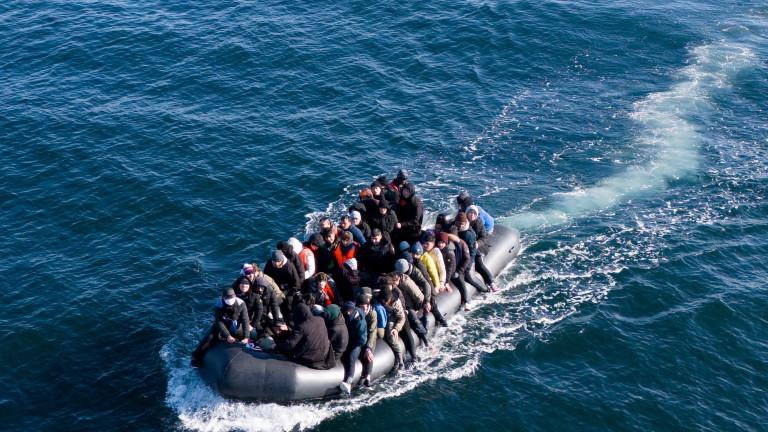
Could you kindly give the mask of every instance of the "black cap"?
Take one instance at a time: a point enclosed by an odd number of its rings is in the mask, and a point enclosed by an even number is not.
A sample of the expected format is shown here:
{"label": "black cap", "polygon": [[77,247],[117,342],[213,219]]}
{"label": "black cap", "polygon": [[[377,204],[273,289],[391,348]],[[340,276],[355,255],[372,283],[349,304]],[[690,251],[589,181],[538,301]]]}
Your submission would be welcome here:
{"label": "black cap", "polygon": [[409,174],[407,170],[403,169],[400,169],[397,174],[396,178],[399,179],[404,180],[409,178]]}
{"label": "black cap", "polygon": [[225,288],[222,293],[222,297],[226,299],[227,298],[233,298],[236,296],[235,292],[233,288],[229,287],[230,288]]}

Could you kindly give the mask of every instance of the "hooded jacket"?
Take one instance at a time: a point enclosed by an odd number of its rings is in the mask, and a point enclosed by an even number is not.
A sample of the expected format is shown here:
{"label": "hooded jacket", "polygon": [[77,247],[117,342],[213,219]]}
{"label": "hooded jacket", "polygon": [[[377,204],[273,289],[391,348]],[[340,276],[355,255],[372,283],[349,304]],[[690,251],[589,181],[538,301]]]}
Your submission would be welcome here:
{"label": "hooded jacket", "polygon": [[431,254],[424,252],[419,258],[419,260],[427,272],[427,275],[433,287],[437,287],[441,286],[439,273],[437,265],[434,260]]}
{"label": "hooded jacket", "polygon": [[294,326],[289,338],[278,346],[279,351],[283,352],[286,356],[300,364],[317,369],[330,369],[336,364],[327,334],[326,327],[321,317],[313,316],[308,306],[299,302],[294,308],[293,315]]}
{"label": "hooded jacket", "polygon": [[345,319],[348,333],[348,339],[347,352],[358,347],[365,347],[367,342],[368,336],[367,324],[364,312],[355,306],[353,313],[349,314]]}
{"label": "hooded jacket", "polygon": [[431,256],[437,267],[439,280],[441,286],[445,284],[448,280],[449,276],[446,271],[444,258],[440,249],[436,247],[434,247],[427,253]]}
{"label": "hooded jacket", "polygon": [[301,279],[294,265],[285,257],[283,260],[283,265],[280,269],[276,267],[270,259],[265,266],[264,273],[272,278],[285,294],[287,299],[291,299],[300,290]]}
{"label": "hooded jacket", "polygon": [[225,304],[221,298],[216,301],[214,309],[215,324],[214,325],[221,339],[225,339],[230,336],[238,338],[236,334],[242,331],[242,335],[240,339],[250,337],[251,328],[247,308],[245,303],[242,299],[235,297],[235,303],[230,306]]}
{"label": "hooded jacket", "polygon": [[367,337],[366,348],[370,349],[371,351],[375,352],[376,345],[378,336],[377,333],[378,327],[378,315],[375,308],[372,304],[369,310],[365,315],[365,319],[367,331]]}
{"label": "hooded jacket", "polygon": [[445,267],[445,272],[448,279],[453,279],[453,274],[457,272],[456,263],[455,246],[454,242],[448,242],[444,248],[440,250],[441,252]]}
{"label": "hooded jacket", "polygon": [[416,310],[421,308],[425,302],[425,294],[420,290],[418,285],[406,274],[402,274],[400,282],[397,287],[403,301],[403,306],[408,309]]}
{"label": "hooded jacket", "polygon": [[337,361],[339,360],[346,349],[349,342],[349,336],[345,320],[341,313],[340,308],[336,305],[331,305],[326,308],[325,314],[325,324],[327,328],[327,334],[326,336],[329,341]]}
{"label": "hooded jacket", "polygon": [[432,287],[431,283],[415,265],[411,265],[409,271],[406,275],[417,285],[423,294],[425,303],[430,303],[431,300],[433,287]]}
{"label": "hooded jacket", "polygon": [[396,212],[389,209],[385,215],[381,215],[378,211],[370,217],[370,225],[371,229],[377,228],[381,230],[383,237],[387,238],[391,240],[391,234],[395,229],[398,222],[398,218]]}
{"label": "hooded jacket", "polygon": [[412,183],[408,182],[401,187],[401,190],[408,189],[411,193],[409,198],[406,199],[401,196],[396,211],[398,220],[401,225],[401,237],[414,239],[419,237],[423,220],[424,207],[421,198],[415,195],[416,193],[415,187]]}
{"label": "hooded jacket", "polygon": [[359,252],[359,259],[361,268],[373,276],[377,276],[388,272],[392,270],[394,263],[394,249],[390,242],[382,235],[382,238],[378,245],[373,244],[373,242],[369,242],[362,246]]}

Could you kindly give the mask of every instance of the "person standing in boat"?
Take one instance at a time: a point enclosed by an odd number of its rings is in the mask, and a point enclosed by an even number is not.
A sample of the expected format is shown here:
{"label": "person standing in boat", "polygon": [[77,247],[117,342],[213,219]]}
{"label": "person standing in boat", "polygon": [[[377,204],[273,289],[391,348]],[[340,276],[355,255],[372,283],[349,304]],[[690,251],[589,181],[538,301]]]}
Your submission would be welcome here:
{"label": "person standing in boat", "polygon": [[222,295],[216,302],[214,308],[214,322],[211,329],[201,341],[192,354],[191,365],[194,367],[201,367],[205,352],[213,345],[217,342],[222,341],[230,344],[237,342],[248,343],[251,330],[247,308],[244,301],[236,297],[235,290],[230,287],[223,290]]}
{"label": "person standing in boat", "polygon": [[342,361],[345,371],[344,378],[339,387],[342,392],[347,394],[351,394],[351,384],[355,374],[357,360],[360,358],[362,350],[366,347],[368,334],[365,314],[361,310],[357,308],[355,302],[351,301],[345,302],[342,310],[345,320],[349,337],[347,346],[342,357]]}
{"label": "person standing in boat", "polygon": [[396,228],[395,235],[398,241],[405,241],[412,243],[419,240],[421,233],[421,228],[423,221],[424,206],[420,197],[416,196],[416,190],[415,185],[409,182],[405,182],[400,189],[400,199],[397,203],[396,210],[398,221]]}
{"label": "person standing in boat", "polygon": [[379,228],[373,228],[371,236],[371,240],[360,248],[358,262],[361,272],[361,282],[367,284],[372,284],[377,280],[380,275],[387,273],[393,268],[394,258],[394,249],[392,245],[383,235]]}
{"label": "person standing in boat", "polygon": [[382,234],[391,244],[393,241],[393,233],[397,226],[398,221],[396,213],[390,210],[389,205],[384,199],[378,202],[378,212],[371,216],[370,223],[371,228],[374,229],[378,228],[382,233]]}

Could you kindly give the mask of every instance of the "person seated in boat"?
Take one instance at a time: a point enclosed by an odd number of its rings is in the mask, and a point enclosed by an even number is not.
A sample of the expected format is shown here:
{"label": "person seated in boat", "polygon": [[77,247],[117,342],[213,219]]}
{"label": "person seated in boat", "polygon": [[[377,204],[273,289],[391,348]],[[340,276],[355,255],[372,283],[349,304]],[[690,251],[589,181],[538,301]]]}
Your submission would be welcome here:
{"label": "person seated in boat", "polygon": [[[374,356],[378,337],[383,337],[384,328],[386,327],[386,321],[379,327],[379,316],[372,304],[372,291],[370,287],[362,287],[361,292],[356,301],[356,305],[363,313],[365,317],[367,331],[366,344],[361,353],[360,358],[363,368],[360,380],[358,384],[368,387],[371,383],[371,373],[373,368]],[[386,310],[382,309],[383,313],[386,319]],[[379,336],[379,329],[381,329],[381,336]]]}
{"label": "person seated in boat", "polygon": [[355,374],[356,364],[357,360],[361,357],[361,353],[366,346],[368,334],[366,320],[364,312],[357,308],[354,301],[346,301],[343,306],[342,312],[346,323],[348,335],[348,344],[342,356],[342,362],[345,371],[344,378],[339,387],[341,391],[347,394],[351,394],[351,385]]}
{"label": "person seated in boat", "polygon": [[[280,312],[280,305],[285,299],[283,294],[272,279],[263,273],[259,272],[251,285],[251,290],[255,293],[259,295],[260,301],[256,303],[256,310],[251,314],[252,318],[251,322],[253,328],[257,330],[257,336],[275,334],[286,331],[287,327]],[[258,270],[258,266],[253,266]]]}
{"label": "person seated in boat", "polygon": [[377,280],[380,275],[387,273],[393,268],[394,260],[394,249],[391,243],[383,236],[382,231],[378,228],[372,228],[371,240],[361,247],[358,253],[358,263],[361,270],[361,279],[363,283],[372,284]]}
{"label": "person seated in boat", "polygon": [[382,183],[378,180],[374,180],[370,186],[372,200],[376,200],[377,204],[383,200],[386,201],[383,192],[386,187],[386,183]]}
{"label": "person seated in boat", "polygon": [[302,296],[309,295],[313,298],[312,304],[317,304],[321,306],[326,307],[332,304],[339,304],[343,301],[337,290],[335,281],[327,274],[323,272],[319,272],[314,275],[303,283],[301,290]]}
{"label": "person seated in boat", "polygon": [[298,256],[304,270],[303,279],[307,279],[314,275],[316,271],[315,264],[315,259],[313,251],[309,246],[310,242],[303,244],[295,237],[291,237],[288,241],[294,253]]}
{"label": "person seated in boat", "polygon": [[[357,211],[350,212],[350,216],[352,220],[353,226],[357,227],[362,233],[364,238],[368,241],[371,235],[371,229],[369,225],[363,218],[361,212]],[[379,211],[377,206],[373,208],[375,211]]]}
{"label": "person seated in boat", "polygon": [[[465,213],[459,212],[456,217],[452,229],[452,233],[455,233],[460,240],[467,246],[467,256],[461,259],[468,258],[468,264],[462,275],[464,281],[471,284],[481,292],[487,292],[490,290],[481,282],[476,280],[472,273],[476,260],[477,250],[476,233],[472,229]],[[456,253],[459,254],[459,248],[457,248]],[[464,267],[464,266],[458,263],[459,267]]]}
{"label": "person seated in boat", "polygon": [[[418,273],[406,260],[401,259],[395,262],[395,272],[390,273],[391,284],[399,289],[403,294],[403,298],[409,325],[414,331],[425,346],[429,346],[426,329],[418,316],[418,311],[423,311],[423,316],[431,312],[431,290],[425,290],[429,293],[429,297],[411,278],[409,274],[414,274]],[[414,345],[408,349],[415,355]],[[410,342],[406,342],[407,347]]]}
{"label": "person seated in boat", "polygon": [[478,215],[484,226],[485,230],[489,235],[493,233],[495,223],[493,217],[481,207],[474,204],[474,200],[467,191],[462,191],[456,198],[459,209],[459,212],[467,212],[468,208],[473,205],[477,206]]}
{"label": "person seated in boat", "polygon": [[435,287],[436,289],[436,293],[440,293],[446,291],[451,291],[451,289],[447,282],[448,282],[448,277],[446,272],[444,259],[439,248],[436,247],[436,233],[432,230],[426,230],[422,236],[422,245],[426,255],[430,256],[437,267],[438,275],[438,282]]}
{"label": "person seated in boat", "polygon": [[280,250],[288,261],[293,265],[296,270],[299,277],[299,285],[304,279],[305,268],[297,252],[294,252],[293,246],[287,241],[279,241],[276,245],[276,250]]}
{"label": "person seated in boat", "polygon": [[486,266],[484,262],[484,256],[488,251],[488,234],[486,231],[484,223],[479,219],[479,208],[474,205],[470,205],[467,209],[466,213],[467,219],[470,224],[470,228],[476,233],[476,246],[477,252],[475,256],[475,269],[481,276],[485,284],[492,292],[498,290],[493,281],[493,276],[490,271]]}
{"label": "person seated in boat", "polygon": [[398,222],[396,225],[395,237],[400,241],[407,241],[411,243],[418,240],[420,236],[423,219],[424,207],[421,198],[416,195],[415,185],[409,182],[405,182],[400,189],[400,199],[397,203],[396,211]]}
{"label": "person seated in boat", "polygon": [[335,360],[334,353],[329,340],[327,330],[323,318],[313,315],[306,304],[298,302],[293,310],[293,326],[291,332],[285,340],[277,345],[277,349],[292,361],[314,369],[329,369],[335,366]]}
{"label": "person seated in boat", "polygon": [[384,237],[391,243],[393,241],[392,237],[393,233],[396,228],[398,221],[396,213],[390,210],[389,205],[384,199],[378,202],[378,211],[370,218],[370,225],[372,229],[379,229]]}
{"label": "person seated in boat", "polygon": [[431,284],[434,293],[437,293],[438,288],[441,286],[437,266],[431,255],[424,253],[424,249],[421,242],[415,242],[411,247],[410,251],[413,258],[414,263]]}
{"label": "person seated in boat", "polygon": [[[412,245],[411,251],[413,258],[413,267],[419,270],[424,278],[428,283],[430,292],[430,296],[424,295],[429,298],[431,312],[434,316],[437,324],[443,326],[447,326],[447,323],[438,308],[436,301],[437,289],[440,285],[439,277],[436,265],[429,254],[425,254],[421,243],[417,242]],[[421,319],[426,327],[426,312]]]}
{"label": "person seated in boat", "polygon": [[[464,270],[457,267],[456,246],[455,242],[450,239],[448,232],[440,232],[437,237],[436,249],[440,250],[444,263],[446,276],[454,286],[456,286],[460,294],[460,308],[466,311],[470,310],[466,303],[468,298],[465,284],[461,275]],[[451,290],[450,285],[447,284],[448,290]],[[456,240],[461,241],[457,236]]]}
{"label": "person seated in boat", "polygon": [[241,279],[239,284],[235,290],[236,296],[244,302],[248,313],[248,316],[252,331],[251,337],[255,332],[258,336],[263,333],[264,329],[255,317],[257,311],[262,311],[263,307],[260,295],[251,289],[252,285],[247,279]]}
{"label": "person seated in boat", "polygon": [[[413,359],[416,359],[415,344],[409,325],[402,292],[394,285],[389,277],[381,277],[380,289],[375,307],[377,310],[377,319],[381,322],[384,315],[380,314],[382,308],[386,313],[386,320],[383,320],[385,327],[384,332],[384,338],[391,348],[395,357],[394,371],[401,369],[404,366],[405,354],[403,347],[410,353]],[[403,345],[400,345],[399,341],[402,337]]]}
{"label": "person seated in boat", "polygon": [[327,337],[330,342],[334,354],[334,358],[337,363],[339,362],[347,347],[349,339],[348,331],[343,317],[341,313],[341,308],[335,304],[331,304],[324,309],[323,316],[327,332]]}
{"label": "person seated in boat", "polygon": [[395,264],[395,271],[406,275],[409,279],[413,281],[422,293],[426,300],[426,303],[430,303],[434,288],[428,278],[426,270],[421,262],[413,259],[413,255],[406,251],[403,255],[404,257],[397,260]]}
{"label": "person seated in boat", "polygon": [[214,322],[210,330],[198,345],[192,354],[191,365],[199,368],[202,364],[205,352],[213,345],[220,341],[232,344],[237,342],[248,343],[251,330],[247,308],[245,302],[237,297],[234,289],[230,287],[223,290],[222,295],[216,302],[214,308]]}
{"label": "person seated in boat", "polygon": [[[349,232],[353,235],[353,240],[359,245],[365,244],[366,240],[362,231],[354,224],[351,215],[345,215],[340,218],[340,223],[339,227],[341,228],[342,232]],[[357,214],[359,219],[359,213],[357,213]]]}
{"label": "person seated in boat", "polygon": [[[288,320],[288,317],[292,317],[292,310],[296,295],[299,291],[301,284],[300,278],[294,265],[284,256],[283,252],[279,250],[274,250],[270,259],[265,266],[264,273],[272,278],[276,283],[285,296],[285,300],[281,303],[280,308],[284,319]],[[290,320],[287,324],[291,325]]]}
{"label": "person seated in boat", "polygon": [[410,253],[411,245],[409,242],[405,241],[400,241],[396,252],[396,259],[408,259],[405,257],[411,257],[411,261],[412,260],[412,256]]}
{"label": "person seated in boat", "polygon": [[355,298],[359,291],[361,279],[358,269],[357,258],[349,258],[343,263],[341,271],[339,275],[337,289],[344,301],[350,301]]}
{"label": "person seated in boat", "polygon": [[341,241],[335,243],[335,245],[331,251],[335,259],[336,267],[337,269],[341,270],[344,262],[351,258],[356,258],[357,252],[359,247],[358,243],[354,242],[352,233],[346,230],[341,237]]}
{"label": "person seated in boat", "polygon": [[436,221],[433,228],[434,232],[436,236],[442,232],[449,232],[452,224],[448,222],[448,215],[444,213],[439,213],[436,218]]}
{"label": "person seated in boat", "polygon": [[307,243],[314,256],[315,266],[315,272],[322,272],[329,273],[333,271],[334,267],[334,260],[333,256],[326,246],[325,239],[321,233],[314,233],[310,235]]}

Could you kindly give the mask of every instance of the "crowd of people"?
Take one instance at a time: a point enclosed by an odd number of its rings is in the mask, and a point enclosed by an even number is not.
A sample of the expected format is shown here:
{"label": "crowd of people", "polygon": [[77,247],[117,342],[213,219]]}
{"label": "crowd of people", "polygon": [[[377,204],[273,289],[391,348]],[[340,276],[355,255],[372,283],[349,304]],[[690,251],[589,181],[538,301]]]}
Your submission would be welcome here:
{"label": "crowd of people", "polygon": [[[452,219],[446,214],[439,214],[433,229],[424,230],[422,226],[424,214],[423,204],[406,170],[400,170],[391,182],[383,175],[359,193],[359,199],[337,223],[327,217],[320,219],[318,232],[311,234],[304,243],[295,238],[279,241],[263,269],[257,263],[245,263],[231,286],[224,289],[214,308],[214,324],[192,354],[192,366],[201,367],[206,350],[216,343],[247,343],[267,337],[274,340],[278,351],[297,363],[316,369],[330,369],[341,361],[345,370],[341,391],[350,392],[358,358],[363,367],[359,385],[370,385],[376,343],[382,340],[389,344],[395,354],[395,369],[405,367],[405,353],[397,341],[402,338],[404,348],[413,360],[418,359],[411,329],[425,346],[429,346],[425,317],[432,313],[437,325],[447,325],[436,303],[436,294],[458,288],[461,298],[461,307],[467,310],[467,283],[483,292],[496,291],[492,274],[482,262],[488,248],[487,241],[494,228],[493,218],[474,202],[466,191],[457,196],[458,212]],[[473,275],[473,269],[481,276],[480,280]]]}

